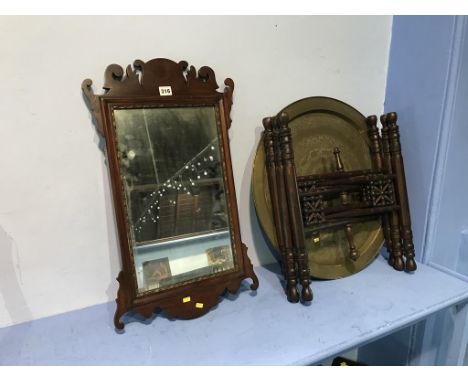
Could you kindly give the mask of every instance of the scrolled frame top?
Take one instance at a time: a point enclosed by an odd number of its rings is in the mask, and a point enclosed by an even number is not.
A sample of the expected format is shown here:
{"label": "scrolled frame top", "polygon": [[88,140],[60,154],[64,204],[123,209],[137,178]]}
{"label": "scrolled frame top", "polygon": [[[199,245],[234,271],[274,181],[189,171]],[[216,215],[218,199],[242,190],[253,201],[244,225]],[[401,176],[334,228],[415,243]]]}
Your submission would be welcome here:
{"label": "scrolled frame top", "polygon": [[[156,58],[146,62],[138,59],[134,61],[132,65],[128,65],[125,71],[119,64],[111,64],[106,68],[104,76],[103,95],[96,95],[92,88],[92,79],[85,79],[82,83],[81,88],[91,107],[97,122],[98,131],[102,134],[102,127],[99,104],[99,97],[149,97],[157,99],[171,99],[192,98],[198,96],[219,96],[225,98],[226,113],[229,117],[232,101],[232,96],[235,84],[231,78],[225,78],[223,92],[217,92],[219,88],[214,71],[208,66],[201,67],[197,72],[194,66],[189,66],[186,61],[177,62],[164,58]],[[171,86],[171,95],[162,95],[159,88]]]}

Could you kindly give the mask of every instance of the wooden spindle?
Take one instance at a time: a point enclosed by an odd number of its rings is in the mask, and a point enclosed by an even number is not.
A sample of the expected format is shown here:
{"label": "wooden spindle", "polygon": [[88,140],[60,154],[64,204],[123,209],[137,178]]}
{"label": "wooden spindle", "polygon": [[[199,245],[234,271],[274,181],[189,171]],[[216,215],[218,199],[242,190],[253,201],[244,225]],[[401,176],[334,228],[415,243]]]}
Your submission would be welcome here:
{"label": "wooden spindle", "polygon": [[374,171],[382,171],[383,163],[381,141],[378,128],[377,127],[377,118],[374,114],[366,118],[368,136],[370,141],[370,150],[372,161]]}
{"label": "wooden spindle", "polygon": [[281,227],[281,219],[280,206],[278,198],[278,184],[276,171],[275,150],[276,143],[274,139],[273,126],[272,118],[268,117],[262,120],[264,128],[263,139],[265,154],[265,163],[271,200],[274,224],[278,246],[281,258],[281,264],[284,275],[287,279],[286,262],[287,264],[283,239],[283,233]]}
{"label": "wooden spindle", "polygon": [[403,244],[403,253],[406,258],[405,269],[408,271],[415,271],[417,266],[414,257],[415,257],[409,205],[407,193],[406,181],[400,140],[399,128],[397,124],[397,114],[393,112],[387,114],[387,120],[389,131],[389,141],[392,160],[392,168],[396,176],[396,192],[398,203],[400,206],[400,211],[399,215],[400,221],[400,228]]}
{"label": "wooden spindle", "polygon": [[[366,121],[368,129],[368,136],[370,143],[370,150],[374,171],[381,171],[388,173],[385,154],[384,153],[385,149],[388,154],[388,160],[390,163],[391,159],[389,154],[388,141],[388,134],[384,140],[382,131],[382,137],[381,139],[377,125],[377,118],[374,114],[366,118]],[[387,246],[388,257],[389,263],[393,266],[394,261],[392,253],[392,245],[390,222],[390,214],[385,214],[381,217],[384,236]],[[382,126],[384,125],[384,121],[381,120]],[[384,144],[387,147],[384,149]]]}
{"label": "wooden spindle", "polygon": [[295,303],[299,302],[299,294],[297,288],[298,281],[297,276],[297,266],[294,252],[292,236],[290,228],[290,219],[287,198],[287,194],[284,176],[284,167],[279,135],[279,126],[275,118],[272,118],[273,136],[275,155],[275,164],[277,187],[277,193],[279,210],[281,234],[283,242],[283,258],[285,259],[284,274],[286,281],[286,292],[288,301]]}
{"label": "wooden spindle", "polygon": [[283,171],[288,209],[289,213],[291,234],[293,241],[295,258],[298,268],[299,279],[302,286],[301,299],[305,302],[311,301],[313,297],[312,291],[310,287],[310,272],[308,262],[308,258],[305,247],[305,239],[302,219],[302,215],[299,198],[297,185],[296,174],[291,138],[291,131],[288,125],[289,117],[284,112],[277,116],[277,122],[279,125],[279,134],[281,151],[283,162]]}
{"label": "wooden spindle", "polygon": [[[389,216],[390,241],[388,244],[387,249],[389,249],[389,264],[393,266],[393,268],[399,271],[404,270],[404,264],[402,256],[401,238],[399,226],[399,215],[397,211],[393,211]],[[387,115],[382,115],[380,119],[382,124],[382,142],[384,171],[388,174],[394,174],[390,149],[389,134]],[[393,184],[397,184],[395,180]]]}

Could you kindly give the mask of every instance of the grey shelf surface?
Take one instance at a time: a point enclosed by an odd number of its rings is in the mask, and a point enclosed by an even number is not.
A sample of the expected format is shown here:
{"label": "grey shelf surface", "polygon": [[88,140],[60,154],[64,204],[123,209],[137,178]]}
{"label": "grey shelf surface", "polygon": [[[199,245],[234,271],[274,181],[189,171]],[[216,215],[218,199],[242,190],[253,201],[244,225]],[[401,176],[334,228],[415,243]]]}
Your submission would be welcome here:
{"label": "grey shelf surface", "polygon": [[313,282],[314,299],[311,305],[293,304],[287,302],[283,291],[278,266],[255,268],[261,284],[257,292],[249,291],[249,280],[244,281],[238,294],[222,297],[220,303],[203,317],[192,320],[175,320],[159,313],[141,323],[139,316],[130,313],[125,316],[126,325],[124,333],[116,333],[112,322],[115,306],[112,302],[0,329],[0,365],[105,365],[110,364],[133,365],[303,365],[316,364],[323,360],[369,342],[412,324],[442,309],[468,300],[468,283],[425,265],[420,265],[414,274],[393,271],[380,256],[364,270],[344,279]]}

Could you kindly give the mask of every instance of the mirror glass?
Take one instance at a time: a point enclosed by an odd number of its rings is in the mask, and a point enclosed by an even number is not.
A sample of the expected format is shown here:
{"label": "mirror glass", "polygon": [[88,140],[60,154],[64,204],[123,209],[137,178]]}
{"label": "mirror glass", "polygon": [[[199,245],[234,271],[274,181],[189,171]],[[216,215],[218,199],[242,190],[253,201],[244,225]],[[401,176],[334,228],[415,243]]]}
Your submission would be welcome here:
{"label": "mirror glass", "polygon": [[233,269],[234,265],[231,243],[229,212],[227,205],[217,119],[217,111],[214,106],[194,107],[134,108],[115,109],[113,113],[117,139],[120,170],[124,187],[128,224],[139,293],[161,289]]}

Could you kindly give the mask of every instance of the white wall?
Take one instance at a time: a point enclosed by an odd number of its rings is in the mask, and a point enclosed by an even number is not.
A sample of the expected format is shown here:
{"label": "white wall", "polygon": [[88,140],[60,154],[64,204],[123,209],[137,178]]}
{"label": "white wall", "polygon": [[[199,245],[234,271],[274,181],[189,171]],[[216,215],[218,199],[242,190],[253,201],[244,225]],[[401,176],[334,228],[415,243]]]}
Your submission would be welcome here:
{"label": "white wall", "polygon": [[293,101],[309,96],[322,95],[338,98],[354,106],[364,114],[381,113],[383,108],[392,17],[1,17],[0,22],[0,70],[2,74],[0,102],[0,234],[0,327],[22,322],[115,299],[117,284],[115,278],[120,268],[120,262],[105,160],[98,146],[99,140],[81,94],[81,81],[86,78],[93,79],[97,93],[101,87],[105,67],[112,62],[125,66],[137,58],[145,60],[163,56],[177,61],[185,59],[197,68],[207,65],[215,69],[220,85],[226,77],[232,77],[236,84],[232,114],[231,145],[243,240],[255,265],[275,261],[259,231],[250,199],[250,180],[254,150],[260,135],[262,118],[275,113]]}

